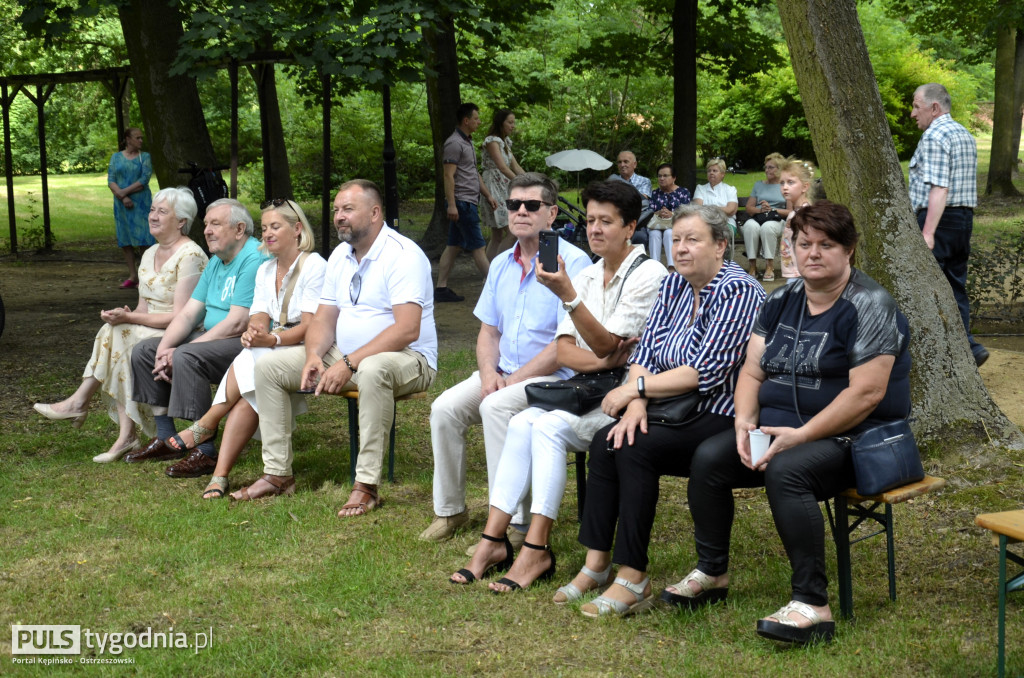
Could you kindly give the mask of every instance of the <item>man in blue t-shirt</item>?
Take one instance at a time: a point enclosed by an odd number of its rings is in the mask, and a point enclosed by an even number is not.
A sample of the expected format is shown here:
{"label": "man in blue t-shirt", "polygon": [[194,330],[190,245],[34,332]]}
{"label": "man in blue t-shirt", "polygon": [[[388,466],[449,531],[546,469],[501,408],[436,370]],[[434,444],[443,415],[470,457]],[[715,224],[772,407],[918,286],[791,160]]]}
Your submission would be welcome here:
{"label": "man in blue t-shirt", "polygon": [[[198,420],[212,405],[210,385],[219,383],[242,347],[239,338],[248,326],[249,308],[253,299],[256,272],[264,259],[252,234],[254,229],[252,218],[242,204],[233,199],[222,199],[214,202],[206,209],[204,233],[211,258],[191,297],[174,317],[162,337],[143,340],[132,351],[133,400],[152,406],[157,428],[156,435],[141,451],[125,456],[126,463],[180,458],[183,454],[164,443],[176,433],[173,419]],[[217,462],[212,439],[197,446],[186,458],[167,469],[167,475],[174,477],[197,477],[212,473]]]}

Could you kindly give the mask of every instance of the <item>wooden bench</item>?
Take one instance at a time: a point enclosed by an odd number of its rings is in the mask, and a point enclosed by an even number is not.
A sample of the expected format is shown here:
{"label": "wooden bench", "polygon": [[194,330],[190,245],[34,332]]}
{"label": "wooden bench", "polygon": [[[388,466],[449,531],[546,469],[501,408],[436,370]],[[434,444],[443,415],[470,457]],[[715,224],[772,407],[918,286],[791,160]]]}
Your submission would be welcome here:
{"label": "wooden bench", "polygon": [[[825,504],[836,547],[840,605],[841,615],[848,619],[853,617],[852,576],[851,568],[850,547],[853,544],[884,533],[886,537],[889,590],[889,599],[896,601],[896,588],[892,506],[929,493],[939,491],[947,482],[942,478],[926,476],[923,480],[900,487],[878,495],[865,497],[858,494],[855,489],[847,489]],[[852,540],[850,535],[866,520],[875,521],[882,528],[872,533]],[[884,511],[878,508],[884,505]]]}
{"label": "wooden bench", "polygon": [[977,515],[976,524],[993,532],[993,540],[999,545],[999,563],[997,673],[999,678],[1005,676],[1005,613],[1007,593],[1024,588],[1024,571],[1007,581],[1007,559],[1020,566],[1024,566],[1024,558],[1006,549],[1008,544],[1024,541],[1024,510]]}
{"label": "wooden bench", "polygon": [[[348,409],[348,418],[350,445],[350,481],[354,483],[359,449],[358,402],[358,390],[343,391],[339,395],[347,399]],[[392,426],[390,432],[388,466],[388,482],[394,482],[394,468],[397,412],[397,402],[429,398],[429,393],[424,391],[395,397],[395,408]]]}

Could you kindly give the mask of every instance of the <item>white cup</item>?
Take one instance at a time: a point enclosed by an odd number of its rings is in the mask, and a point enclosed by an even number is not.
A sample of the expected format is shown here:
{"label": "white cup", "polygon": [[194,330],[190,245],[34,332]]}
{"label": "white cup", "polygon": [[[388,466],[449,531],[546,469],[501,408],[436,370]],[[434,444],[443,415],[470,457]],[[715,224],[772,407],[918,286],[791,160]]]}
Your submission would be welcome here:
{"label": "white cup", "polygon": [[769,448],[771,440],[771,436],[763,432],[759,429],[749,430],[749,442],[752,466],[756,467]]}

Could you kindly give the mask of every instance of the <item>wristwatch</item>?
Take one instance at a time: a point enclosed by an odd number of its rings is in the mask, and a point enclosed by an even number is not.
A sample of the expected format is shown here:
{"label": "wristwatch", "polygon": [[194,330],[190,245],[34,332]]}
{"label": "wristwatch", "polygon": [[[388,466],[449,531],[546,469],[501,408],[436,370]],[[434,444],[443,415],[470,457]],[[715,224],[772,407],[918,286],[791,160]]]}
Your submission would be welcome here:
{"label": "wristwatch", "polygon": [[639,376],[637,379],[637,388],[639,397],[643,399],[647,399],[645,385],[644,376]]}
{"label": "wristwatch", "polygon": [[576,309],[582,302],[581,298],[578,293],[577,295],[572,301],[568,302],[562,302],[562,306],[564,310],[568,313],[570,313]]}

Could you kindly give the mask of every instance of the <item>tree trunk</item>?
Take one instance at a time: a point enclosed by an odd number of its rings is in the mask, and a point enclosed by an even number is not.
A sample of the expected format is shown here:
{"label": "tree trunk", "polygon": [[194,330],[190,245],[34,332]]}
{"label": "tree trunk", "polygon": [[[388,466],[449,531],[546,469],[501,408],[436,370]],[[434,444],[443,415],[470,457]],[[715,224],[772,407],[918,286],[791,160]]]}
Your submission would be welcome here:
{"label": "tree trunk", "polygon": [[698,0],[676,0],[673,14],[674,72],[673,162],[677,177],[677,184],[688,189],[692,195],[697,183],[696,173],[697,143],[697,88],[696,53]]}
{"label": "tree trunk", "polygon": [[[995,81],[995,99],[993,121],[993,133],[986,195],[994,194],[1008,196],[1021,195],[1012,183],[1012,173],[1016,163],[1013,140],[1015,107],[1015,86],[1014,69],[1016,61],[1016,28],[1010,25],[1001,24],[997,29],[996,36]],[[1018,108],[1017,113],[1018,120],[1020,112]]]}
{"label": "tree trunk", "polygon": [[[127,53],[130,61],[135,93],[138,100],[147,142],[147,150],[151,154],[155,177],[160,187],[187,184],[188,176],[177,172],[191,160],[203,165],[214,165],[215,158],[194,77],[167,75],[177,52],[179,40],[183,34],[182,19],[177,4],[131,0],[118,8]],[[192,229],[192,234],[202,241],[202,229]]]}
{"label": "tree trunk", "polygon": [[461,102],[458,57],[456,46],[454,20],[450,14],[443,13],[438,24],[428,26],[423,29],[424,68],[428,110],[433,142],[435,177],[435,202],[431,220],[420,242],[421,246],[429,257],[438,257],[446,242],[449,223],[444,205],[443,160],[442,156],[444,143],[457,124],[455,111]]}
{"label": "tree trunk", "polygon": [[1018,28],[1016,35],[1016,45],[1014,70],[1015,94],[1012,142],[1012,156],[1015,173],[1019,170],[1019,157],[1022,126],[1024,115],[1024,29]]}
{"label": "tree trunk", "polygon": [[251,72],[256,86],[261,116],[265,186],[265,200],[279,197],[294,198],[290,175],[290,170],[276,88],[275,69],[274,64],[257,64]]}
{"label": "tree trunk", "polygon": [[[855,0],[776,0],[815,151],[830,200],[848,205],[864,237],[858,250],[861,267],[892,294],[909,319],[912,332],[911,350],[914,368],[911,377],[915,430],[921,439],[944,443],[976,443],[990,434],[1003,442],[1022,443],[1021,433],[992,402],[977,371],[951,290],[924,242],[911,210],[910,202],[857,15]],[[951,430],[961,434],[961,440],[951,441]]]}

